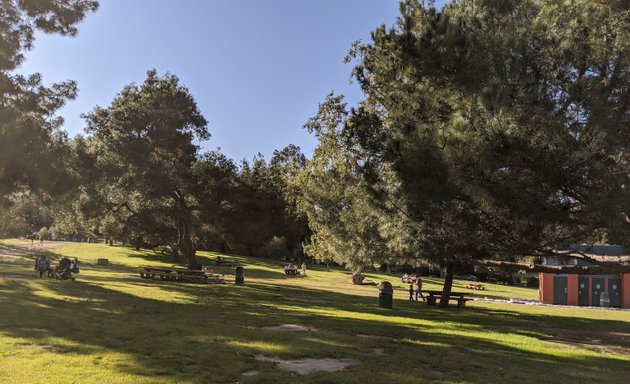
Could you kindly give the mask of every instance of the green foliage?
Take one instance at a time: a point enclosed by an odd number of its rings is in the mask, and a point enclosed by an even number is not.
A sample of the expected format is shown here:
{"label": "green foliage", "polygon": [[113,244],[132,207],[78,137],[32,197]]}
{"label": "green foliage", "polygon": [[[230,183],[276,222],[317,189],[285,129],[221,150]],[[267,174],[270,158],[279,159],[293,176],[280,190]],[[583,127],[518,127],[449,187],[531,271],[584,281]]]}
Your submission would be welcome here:
{"label": "green foliage", "polygon": [[[373,32],[371,44],[356,44],[346,60],[356,60],[354,74],[366,97],[357,108],[347,113],[339,100],[328,99],[317,118],[306,127],[320,140],[311,167],[318,172],[306,176],[308,190],[322,186],[319,200],[305,200],[311,217],[331,217],[311,222],[318,248],[350,263],[357,255],[352,238],[377,254],[380,246],[369,243],[381,238],[391,247],[402,243],[402,253],[452,269],[465,267],[469,258],[545,253],[574,241],[586,241],[605,232],[615,242],[626,240],[629,228],[626,211],[630,201],[627,166],[630,68],[630,23],[628,6],[621,2],[491,1],[453,1],[440,12],[415,0],[402,2],[400,18],[394,28],[381,27]],[[359,218],[371,215],[380,217],[377,233],[367,236]],[[369,203],[347,197],[353,187],[364,185]],[[359,211],[363,205],[365,212],[345,221],[346,212]]]}
{"label": "green foliage", "polygon": [[150,242],[158,239],[172,244],[191,268],[198,268],[193,241],[195,221],[192,213],[199,209],[197,194],[200,185],[196,182],[193,166],[197,160],[197,146],[192,142],[196,139],[202,140],[210,138],[206,120],[200,113],[194,100],[186,88],[180,85],[177,76],[168,74],[160,78],[155,70],[150,70],[142,86],[128,85],[119,93],[108,108],[96,108],[85,116],[89,136],[85,145],[77,143],[78,157],[84,159],[87,167],[81,170],[83,178],[82,208],[94,217],[103,212],[114,215],[123,228],[119,228],[109,225],[108,231],[126,230],[130,239],[139,247],[144,240]]}
{"label": "green foliage", "polygon": [[76,26],[88,12],[96,10],[98,2],[91,0],[56,0],[50,1],[26,0],[20,1],[8,0],[0,3],[0,103],[0,205],[10,203],[7,199],[11,193],[45,188],[54,194],[67,189],[63,182],[65,177],[63,160],[66,137],[59,129],[63,120],[55,116],[55,112],[64,105],[66,101],[75,97],[77,90],[76,82],[71,81],[54,84],[50,87],[45,87],[40,74],[25,76],[13,73],[23,63],[25,51],[31,49],[36,31],[74,36],[77,32]]}
{"label": "green foliage", "polygon": [[225,252],[229,249],[229,244],[231,237],[232,228],[240,225],[233,218],[237,206],[238,168],[234,162],[218,151],[205,153],[193,166],[193,174],[200,188],[197,189],[199,206],[197,217],[200,227],[196,235],[199,244],[206,249],[219,249]]}
{"label": "green foliage", "polygon": [[231,219],[230,236],[234,242],[243,244],[250,255],[256,255],[276,237],[284,239],[284,250],[279,256],[285,256],[296,257],[300,251],[301,244],[309,233],[306,221],[306,217],[297,210],[296,191],[292,181],[298,171],[304,167],[306,160],[298,147],[290,145],[282,150],[274,152],[269,164],[260,156],[254,158],[251,164],[247,161],[242,162],[238,173],[237,186]]}
{"label": "green foliage", "polygon": [[0,236],[6,237],[11,236],[21,237],[36,232],[43,227],[49,226],[53,221],[49,198],[42,194],[28,193],[15,193],[5,197],[5,205],[0,205]]}
{"label": "green foliage", "polygon": [[369,200],[364,183],[355,171],[356,161],[345,147],[341,136],[347,113],[342,97],[330,95],[320,106],[317,116],[309,120],[305,127],[316,136],[319,142],[312,159],[296,179],[296,184],[300,191],[299,206],[307,216],[309,225],[313,232],[309,242],[305,247],[305,252],[310,256],[320,260],[344,263],[354,270],[359,270],[363,267],[379,261],[385,261],[388,253],[384,239],[379,230],[380,215],[378,209]]}
{"label": "green foliage", "polygon": [[38,0],[6,0],[0,6],[0,28],[2,28],[2,50],[3,54],[0,58],[0,71],[8,71],[16,69],[24,60],[24,52],[32,48],[36,29],[45,33],[54,33],[73,36],[78,32],[76,26],[85,16],[88,12],[95,11],[98,7],[98,1],[92,0],[56,0],[43,2]]}
{"label": "green foliage", "polygon": [[48,228],[46,227],[42,227],[37,233],[39,238],[42,239],[50,239],[50,233]]}

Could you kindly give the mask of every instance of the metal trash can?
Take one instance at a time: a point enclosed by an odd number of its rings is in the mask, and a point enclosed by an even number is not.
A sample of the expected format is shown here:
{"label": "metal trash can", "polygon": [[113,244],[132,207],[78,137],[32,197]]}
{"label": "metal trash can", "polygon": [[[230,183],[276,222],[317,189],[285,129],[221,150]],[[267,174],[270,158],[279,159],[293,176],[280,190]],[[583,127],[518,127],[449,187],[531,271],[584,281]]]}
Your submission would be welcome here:
{"label": "metal trash can", "polygon": [[238,266],[237,268],[236,266],[235,277],[235,283],[238,285],[244,285],[244,269],[242,266]]}
{"label": "metal trash can", "polygon": [[610,297],[608,292],[602,292],[600,295],[600,306],[603,307],[610,307]]}
{"label": "metal trash can", "polygon": [[379,286],[379,307],[391,309],[393,301],[393,288],[390,282],[386,281],[382,281]]}

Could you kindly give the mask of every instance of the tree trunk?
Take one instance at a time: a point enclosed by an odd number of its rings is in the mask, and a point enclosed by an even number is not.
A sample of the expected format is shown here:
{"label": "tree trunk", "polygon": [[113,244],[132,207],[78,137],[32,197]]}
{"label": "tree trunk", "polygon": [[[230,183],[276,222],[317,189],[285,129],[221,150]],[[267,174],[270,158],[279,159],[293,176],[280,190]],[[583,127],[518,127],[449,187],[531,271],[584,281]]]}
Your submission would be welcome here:
{"label": "tree trunk", "polygon": [[453,277],[453,268],[451,263],[447,263],[444,284],[440,301],[440,307],[448,307],[449,299],[452,287]]}
{"label": "tree trunk", "polygon": [[291,246],[287,244],[286,243],[286,248],[290,257],[293,258],[295,257],[295,247]]}
{"label": "tree trunk", "polygon": [[172,251],[171,256],[173,256],[173,259],[174,263],[179,263],[177,264],[185,263],[186,261],[185,257],[184,257],[182,252],[180,251],[179,240],[179,238],[177,243],[175,243],[171,244],[171,247]]}
{"label": "tree trunk", "polygon": [[137,236],[133,239],[135,250],[138,251],[141,249],[142,243],[142,238],[141,236]]}
{"label": "tree trunk", "polygon": [[188,269],[195,270],[200,270],[201,267],[196,256],[196,251],[192,239],[192,219],[190,212],[186,212],[178,221],[178,241],[177,246],[187,264]]}

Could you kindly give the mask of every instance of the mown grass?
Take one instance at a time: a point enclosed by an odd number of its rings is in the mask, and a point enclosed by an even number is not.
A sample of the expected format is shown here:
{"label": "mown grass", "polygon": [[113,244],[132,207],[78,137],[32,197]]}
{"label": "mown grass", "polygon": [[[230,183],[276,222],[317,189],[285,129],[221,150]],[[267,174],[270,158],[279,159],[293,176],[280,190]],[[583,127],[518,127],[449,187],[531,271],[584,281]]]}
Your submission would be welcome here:
{"label": "mown grass", "polygon": [[[227,256],[246,267],[246,286],[234,286],[233,267],[215,267],[216,272],[223,273],[229,283],[200,285],[140,280],[136,269],[142,265],[172,265],[171,261],[154,253],[98,244],[68,243],[48,251],[53,260],[65,256],[78,257],[83,269],[75,282],[36,278],[32,268],[34,256],[27,253],[30,242],[0,240],[0,382],[25,383],[320,383],[552,383],[557,382],[626,383],[630,374],[630,311],[605,311],[596,309],[471,302],[466,310],[436,308],[406,301],[408,285],[400,283],[397,275],[368,274],[368,281],[390,280],[397,288],[392,311],[377,307],[378,287],[352,285],[347,271],[310,266],[306,279],[284,276],[281,261]],[[359,364],[334,373],[315,373],[303,376],[280,370],[271,363],[256,360],[256,354],[293,360],[308,357],[356,358]],[[479,296],[537,298],[537,290],[488,284]],[[315,329],[308,332],[271,332],[262,328],[282,324],[301,324]],[[426,288],[440,288],[441,280],[425,279]],[[210,264],[214,254],[201,252],[202,263]],[[96,266],[96,258],[108,258],[111,266]],[[242,375],[257,370],[257,376]],[[466,282],[456,282],[461,290]]]}

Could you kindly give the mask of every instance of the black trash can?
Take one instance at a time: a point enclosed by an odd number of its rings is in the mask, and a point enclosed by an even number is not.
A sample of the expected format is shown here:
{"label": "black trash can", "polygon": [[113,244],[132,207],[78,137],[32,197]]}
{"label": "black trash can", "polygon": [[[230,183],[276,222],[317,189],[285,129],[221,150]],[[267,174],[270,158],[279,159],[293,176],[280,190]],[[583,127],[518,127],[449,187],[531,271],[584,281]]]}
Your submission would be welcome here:
{"label": "black trash can", "polygon": [[235,277],[235,283],[238,285],[244,285],[244,269],[242,266],[238,266],[237,268],[236,266]]}
{"label": "black trash can", "polygon": [[387,308],[391,309],[393,301],[393,288],[390,282],[386,281],[382,281],[379,286],[379,306],[383,308]]}

